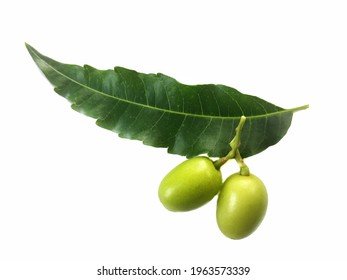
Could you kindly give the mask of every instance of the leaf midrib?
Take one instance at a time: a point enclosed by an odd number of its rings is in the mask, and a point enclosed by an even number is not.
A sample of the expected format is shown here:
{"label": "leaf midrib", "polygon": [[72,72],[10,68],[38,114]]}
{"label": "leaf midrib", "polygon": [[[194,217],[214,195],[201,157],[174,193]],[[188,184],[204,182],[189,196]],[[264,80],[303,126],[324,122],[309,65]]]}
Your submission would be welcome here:
{"label": "leaf midrib", "polygon": [[[198,118],[217,119],[223,119],[223,120],[227,119],[236,120],[242,116],[225,116],[203,115],[183,112],[171,110],[150,106],[147,104],[139,103],[124,99],[111,95],[105,93],[90,87],[86,85],[81,83],[74,79],[59,71],[49,63],[41,57],[39,53],[34,49],[28,45],[27,46],[31,53],[37,57],[38,59],[42,61],[50,68],[55,72],[60,75],[74,83],[93,92],[118,101],[127,103],[129,104],[163,112],[164,113],[180,115],[194,117]],[[308,104],[303,106],[297,107],[289,109],[279,110],[275,112],[264,114],[259,115],[247,116],[246,115],[247,119],[266,118],[271,116],[285,113],[294,112],[308,108]],[[82,68],[86,69],[83,66]]]}

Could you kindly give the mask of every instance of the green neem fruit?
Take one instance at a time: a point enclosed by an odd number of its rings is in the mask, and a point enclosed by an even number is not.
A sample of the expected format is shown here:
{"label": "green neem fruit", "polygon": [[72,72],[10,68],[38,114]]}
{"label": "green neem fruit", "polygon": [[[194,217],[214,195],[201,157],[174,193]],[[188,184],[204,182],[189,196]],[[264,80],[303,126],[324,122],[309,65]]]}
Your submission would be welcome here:
{"label": "green neem fruit", "polygon": [[219,191],[222,185],[222,176],[220,171],[216,169],[211,159],[204,157],[197,157],[187,160],[178,165],[165,176],[160,184],[158,194],[161,202],[169,211],[187,211],[195,209],[205,204],[213,198]]}
{"label": "green neem fruit", "polygon": [[222,187],[217,202],[217,210],[216,215],[218,227],[224,235],[232,239],[241,239],[248,236],[257,229],[264,217],[267,209],[268,199],[266,188],[262,181],[256,176],[251,174],[247,176],[243,176],[237,173],[227,178]]}

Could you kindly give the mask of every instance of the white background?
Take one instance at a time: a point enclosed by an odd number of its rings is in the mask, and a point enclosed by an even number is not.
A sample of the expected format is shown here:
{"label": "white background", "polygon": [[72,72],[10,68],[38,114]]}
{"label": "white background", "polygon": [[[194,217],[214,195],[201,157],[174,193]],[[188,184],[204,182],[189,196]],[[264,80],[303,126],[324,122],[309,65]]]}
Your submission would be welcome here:
{"label": "white background", "polygon": [[[347,258],[345,142],[345,105],[347,64],[346,9],[343,1],[269,1],[153,1],[72,1],[27,1],[13,0],[0,3],[1,46],[0,156],[0,279],[118,279],[96,275],[96,270],[102,266],[145,267],[152,266],[188,269],[192,266],[249,265],[252,273],[243,279],[324,277],[344,279]],[[64,63],[89,64],[101,70],[121,66],[147,73],[165,73],[186,84],[217,83],[232,86],[245,93],[256,95],[285,109],[310,103],[310,109],[295,114],[291,127],[280,143],[245,161],[253,172],[266,183],[269,195],[269,206],[265,220],[254,234],[240,241],[229,240],[220,233],[215,222],[215,199],[203,208],[187,213],[170,213],[163,208],[157,197],[157,188],[163,176],[185,158],[168,154],[166,150],[143,146],[141,142],[121,139],[115,134],[97,127],[93,120],[73,111],[66,100],[57,95],[35,65],[24,46],[26,41],[42,53]],[[225,177],[237,170],[234,163],[228,163],[222,170]],[[187,274],[176,279],[192,278]]]}

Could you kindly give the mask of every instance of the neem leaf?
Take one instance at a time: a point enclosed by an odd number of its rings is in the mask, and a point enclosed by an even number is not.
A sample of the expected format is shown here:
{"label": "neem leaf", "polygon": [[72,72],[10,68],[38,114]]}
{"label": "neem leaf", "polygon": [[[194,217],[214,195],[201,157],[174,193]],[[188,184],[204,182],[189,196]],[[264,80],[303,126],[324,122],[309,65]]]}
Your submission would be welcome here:
{"label": "neem leaf", "polygon": [[96,123],[101,127],[118,133],[120,137],[141,140],[144,144],[156,147],[167,147],[169,153],[190,157],[202,154],[207,154],[212,157],[220,157],[226,155],[230,149],[229,143],[235,134],[235,129],[242,115],[246,116],[247,120],[243,128],[241,140],[240,152],[243,157],[248,157],[256,154],[275,144],[285,135],[291,124],[293,112],[307,108],[306,106],[286,110],[254,96],[243,94],[233,88],[222,85],[207,84],[203,85],[185,85],[164,74],[145,74],[120,67],[116,67],[112,70],[99,70],[87,65],[83,67],[75,65],[60,63],[41,54],[29,45],[25,45],[35,62],[47,78],[54,86],[57,93],[71,102],[73,109],[90,117],[97,119]]}

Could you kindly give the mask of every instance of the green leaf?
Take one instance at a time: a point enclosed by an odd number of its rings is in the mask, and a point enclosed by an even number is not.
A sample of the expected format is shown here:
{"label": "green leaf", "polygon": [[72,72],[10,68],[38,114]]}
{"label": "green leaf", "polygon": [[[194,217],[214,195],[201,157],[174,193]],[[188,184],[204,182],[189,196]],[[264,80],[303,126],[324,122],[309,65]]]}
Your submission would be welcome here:
{"label": "green leaf", "polygon": [[222,85],[207,84],[203,85],[185,85],[164,74],[145,74],[120,67],[116,67],[112,70],[99,70],[87,65],[83,67],[75,65],[60,63],[41,54],[29,45],[25,45],[38,66],[47,78],[54,86],[57,93],[71,102],[73,109],[90,117],[97,119],[96,123],[101,127],[118,133],[120,137],[141,140],[144,144],[156,147],[166,147],[170,153],[191,157],[201,154],[207,154],[212,157],[220,157],[226,155],[230,149],[229,143],[235,134],[235,129],[242,115],[248,117],[242,132],[240,152],[243,157],[248,157],[258,153],[275,144],[285,135],[291,123],[293,112],[307,108],[307,106],[286,110],[272,104],[254,96],[243,94],[233,88]]}

